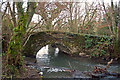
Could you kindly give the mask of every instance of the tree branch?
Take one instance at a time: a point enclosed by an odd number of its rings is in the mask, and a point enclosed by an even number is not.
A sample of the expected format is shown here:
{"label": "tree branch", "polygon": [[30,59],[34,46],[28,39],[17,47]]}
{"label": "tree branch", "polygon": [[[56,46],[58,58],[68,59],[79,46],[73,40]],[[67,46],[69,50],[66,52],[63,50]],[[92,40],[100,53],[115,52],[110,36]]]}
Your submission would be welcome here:
{"label": "tree branch", "polygon": [[34,2],[28,2],[28,7],[27,5],[28,8],[26,14],[28,15],[27,22],[27,27],[28,27],[32,19],[32,17],[35,11],[36,5],[36,3]]}
{"label": "tree branch", "polygon": [[2,16],[2,20],[3,18],[6,13],[8,6],[8,2],[5,8],[4,12]]}
{"label": "tree branch", "polygon": [[16,27],[16,22],[15,13],[14,9],[15,11],[15,2],[13,2],[13,12],[10,6],[10,3],[8,1],[7,5],[8,3],[8,8],[9,8],[12,19],[14,27]]}

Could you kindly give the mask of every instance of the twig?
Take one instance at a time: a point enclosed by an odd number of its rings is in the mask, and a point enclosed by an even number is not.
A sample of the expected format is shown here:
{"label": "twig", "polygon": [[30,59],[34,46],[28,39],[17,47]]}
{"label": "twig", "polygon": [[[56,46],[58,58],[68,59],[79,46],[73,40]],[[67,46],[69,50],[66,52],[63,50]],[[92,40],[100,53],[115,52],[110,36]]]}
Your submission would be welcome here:
{"label": "twig", "polygon": [[68,62],[68,63],[71,69],[72,69],[72,67],[69,61]]}
{"label": "twig", "polygon": [[111,59],[107,64],[106,68],[109,68],[109,66],[113,61],[113,59]]}
{"label": "twig", "polygon": [[23,48],[25,46],[31,35],[29,35],[27,39],[23,45]]}

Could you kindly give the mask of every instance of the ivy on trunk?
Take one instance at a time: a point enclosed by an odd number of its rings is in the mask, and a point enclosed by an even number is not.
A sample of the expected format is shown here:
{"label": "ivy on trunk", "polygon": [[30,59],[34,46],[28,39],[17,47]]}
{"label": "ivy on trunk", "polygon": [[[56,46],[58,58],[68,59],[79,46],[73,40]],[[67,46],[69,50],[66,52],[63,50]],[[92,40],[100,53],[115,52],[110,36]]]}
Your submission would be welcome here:
{"label": "ivy on trunk", "polygon": [[[22,46],[24,42],[23,40],[23,36],[24,36],[28,28],[29,24],[30,23],[34,13],[35,12],[36,4],[35,2],[28,2],[27,5],[27,11],[25,12],[22,6],[23,6],[23,2],[17,2],[13,4],[17,6],[17,10],[18,16],[16,20],[15,19],[15,15],[13,15],[14,10],[16,9],[13,9],[13,11],[11,10],[9,11],[11,11],[11,16],[13,20],[11,21],[13,21],[13,25],[11,26],[14,26],[12,30],[13,32],[13,34],[7,46],[8,50],[7,51],[7,60],[6,58],[7,65],[6,67],[8,72],[6,73],[14,75],[22,68],[23,64],[22,62],[23,60],[21,52],[22,50]],[[12,9],[11,8],[12,7],[8,6],[9,8],[10,9]],[[9,3],[8,1],[8,5],[11,5]]]}

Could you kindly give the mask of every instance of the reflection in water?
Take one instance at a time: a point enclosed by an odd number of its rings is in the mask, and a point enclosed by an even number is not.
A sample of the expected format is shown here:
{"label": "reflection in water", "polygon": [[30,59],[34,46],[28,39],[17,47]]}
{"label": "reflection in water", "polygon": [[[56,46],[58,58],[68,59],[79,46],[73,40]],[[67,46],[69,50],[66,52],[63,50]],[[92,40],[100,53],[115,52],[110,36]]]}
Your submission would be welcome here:
{"label": "reflection in water", "polygon": [[59,48],[55,48],[55,56],[57,57],[59,52]]}
{"label": "reflection in water", "polygon": [[50,45],[47,45],[43,47],[37,52],[36,58],[38,63],[40,62],[39,66],[40,65],[45,65],[49,64],[50,59],[51,59],[58,56],[59,50],[59,49],[55,47]]}
{"label": "reflection in water", "polygon": [[47,45],[43,47],[37,52],[36,58],[48,58],[48,45]]}
{"label": "reflection in water", "polygon": [[[44,46],[46,47],[41,48],[38,52],[36,56],[37,60],[37,64],[41,71],[45,71],[44,77],[48,77],[61,76],[63,77],[66,76],[70,75],[67,73],[63,73],[64,71],[64,69],[69,69],[81,71],[92,71],[94,66],[100,66],[104,68],[105,66],[106,68],[106,64],[101,64],[94,60],[86,58],[71,57],[65,54],[61,53],[60,53],[58,48],[52,47],[50,46],[49,48],[49,45]],[[111,72],[119,72],[120,70],[119,65],[120,67],[120,64],[115,64],[117,65],[111,65],[109,69],[108,67],[108,71]],[[45,51],[40,51],[42,50],[47,50]],[[55,54],[56,52],[57,54],[57,55]],[[59,51],[59,55],[58,53]],[[45,53],[42,53],[43,52]]]}

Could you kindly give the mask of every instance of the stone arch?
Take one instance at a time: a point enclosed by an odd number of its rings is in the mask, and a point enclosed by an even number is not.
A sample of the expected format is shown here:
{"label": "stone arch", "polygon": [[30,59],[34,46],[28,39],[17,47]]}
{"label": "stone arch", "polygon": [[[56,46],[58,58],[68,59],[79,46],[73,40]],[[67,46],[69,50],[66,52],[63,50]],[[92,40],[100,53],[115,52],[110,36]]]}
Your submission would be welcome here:
{"label": "stone arch", "polygon": [[42,48],[43,46],[53,44],[57,46],[60,50],[61,51],[68,54],[79,53],[82,49],[80,48],[83,48],[84,42],[84,37],[82,35],[72,34],[69,33],[69,34],[62,32],[53,32],[48,31],[44,32],[41,32],[31,35],[25,47],[24,46],[23,54],[26,56],[35,57],[38,50]]}

